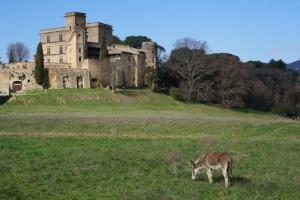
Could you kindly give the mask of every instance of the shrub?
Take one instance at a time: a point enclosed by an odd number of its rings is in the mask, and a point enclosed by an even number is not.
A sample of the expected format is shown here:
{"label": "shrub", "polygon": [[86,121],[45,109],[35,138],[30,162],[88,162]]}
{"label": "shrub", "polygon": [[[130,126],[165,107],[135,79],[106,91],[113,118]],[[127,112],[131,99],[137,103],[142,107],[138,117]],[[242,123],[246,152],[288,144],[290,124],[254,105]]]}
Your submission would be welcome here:
{"label": "shrub", "polygon": [[180,100],[181,98],[179,97],[181,97],[179,89],[174,87],[171,87],[169,90],[169,94],[173,99]]}

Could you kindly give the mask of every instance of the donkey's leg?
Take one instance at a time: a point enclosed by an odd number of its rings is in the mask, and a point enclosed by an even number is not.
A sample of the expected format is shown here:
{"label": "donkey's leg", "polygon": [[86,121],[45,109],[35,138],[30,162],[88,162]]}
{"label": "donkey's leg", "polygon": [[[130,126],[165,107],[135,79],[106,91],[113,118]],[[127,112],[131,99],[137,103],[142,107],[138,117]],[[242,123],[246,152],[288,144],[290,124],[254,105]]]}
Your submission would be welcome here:
{"label": "donkey's leg", "polygon": [[224,169],[223,167],[222,172],[224,177],[225,183],[225,187],[228,187],[229,186],[229,182],[227,170],[226,168]]}
{"label": "donkey's leg", "polygon": [[207,169],[207,175],[210,183],[213,183],[212,174],[212,170],[211,169]]}

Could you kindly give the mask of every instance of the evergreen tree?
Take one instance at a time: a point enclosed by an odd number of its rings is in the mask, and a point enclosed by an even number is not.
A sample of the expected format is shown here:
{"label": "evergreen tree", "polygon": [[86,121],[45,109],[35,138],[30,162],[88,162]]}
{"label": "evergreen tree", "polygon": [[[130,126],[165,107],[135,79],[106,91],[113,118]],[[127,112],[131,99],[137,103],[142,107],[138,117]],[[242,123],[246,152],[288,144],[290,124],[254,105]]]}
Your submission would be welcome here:
{"label": "evergreen tree", "polygon": [[113,38],[113,42],[111,43],[116,44],[123,44],[124,43],[119,37],[114,35]]}
{"label": "evergreen tree", "polygon": [[10,51],[9,54],[9,60],[8,58],[9,61],[7,62],[11,63],[15,63],[16,61],[15,60],[15,56],[13,51]]}
{"label": "evergreen tree", "polygon": [[146,36],[127,36],[124,41],[124,44],[130,46],[134,48],[138,48],[139,50],[142,46],[143,41],[144,42],[148,42],[152,41],[151,39]]}
{"label": "evergreen tree", "polygon": [[108,57],[107,46],[105,37],[102,41],[101,45],[100,52],[99,60],[102,62]]}
{"label": "evergreen tree", "polygon": [[37,49],[35,57],[35,67],[34,76],[37,83],[38,84],[42,86],[44,86],[45,78],[44,61],[44,56],[43,52],[42,45],[43,44],[39,43]]}
{"label": "evergreen tree", "polygon": [[46,90],[47,89],[49,88],[49,71],[46,67],[44,70],[44,81],[43,86]]}

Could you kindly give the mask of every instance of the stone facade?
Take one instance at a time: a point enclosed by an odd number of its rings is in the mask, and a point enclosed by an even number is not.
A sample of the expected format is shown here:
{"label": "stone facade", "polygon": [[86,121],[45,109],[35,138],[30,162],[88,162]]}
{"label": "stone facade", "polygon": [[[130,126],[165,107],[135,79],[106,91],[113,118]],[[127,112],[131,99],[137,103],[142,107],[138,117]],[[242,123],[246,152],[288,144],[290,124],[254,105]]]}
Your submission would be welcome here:
{"label": "stone facade", "polygon": [[90,88],[90,80],[89,71],[86,69],[80,69],[66,68],[65,69],[63,65],[56,64],[56,65],[51,64],[51,65],[46,64],[45,67],[48,68],[49,80],[49,88],[59,89],[72,88]]}
{"label": "stone facade", "polygon": [[[137,49],[122,45],[113,44],[112,26],[100,22],[86,23],[86,14],[77,12],[65,13],[65,27],[46,29],[40,31],[40,40],[43,49],[45,66],[49,71],[49,83],[50,89],[77,88],[82,88],[99,87],[103,81],[103,75],[101,70],[104,66],[104,63],[114,69],[115,86],[137,87],[143,86],[143,71],[146,66],[156,67],[156,44],[152,42],[144,42],[141,49]],[[21,90],[41,88],[35,82],[33,76],[34,62],[32,63],[19,63],[12,65],[2,65],[0,72],[1,83],[0,84],[0,91],[15,91],[18,87],[14,81],[21,81],[22,85]],[[103,42],[106,42],[107,47],[108,57],[103,63],[99,61],[100,50]],[[12,76],[18,77],[24,73],[29,82],[8,78]]]}
{"label": "stone facade", "polygon": [[21,62],[23,63],[5,64],[1,64],[0,67],[0,95],[9,95],[11,90],[12,91],[31,90],[35,89],[39,89],[42,87],[37,84],[36,83],[33,75],[34,63]]}

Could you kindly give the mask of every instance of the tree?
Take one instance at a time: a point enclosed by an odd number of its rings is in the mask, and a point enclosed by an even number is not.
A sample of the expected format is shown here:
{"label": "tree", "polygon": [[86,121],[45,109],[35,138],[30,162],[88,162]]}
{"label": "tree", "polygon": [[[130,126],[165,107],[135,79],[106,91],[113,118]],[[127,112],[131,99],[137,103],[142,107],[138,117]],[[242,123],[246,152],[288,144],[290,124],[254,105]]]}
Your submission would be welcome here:
{"label": "tree", "polygon": [[15,44],[16,48],[16,54],[18,63],[19,62],[24,61],[24,60],[29,58],[30,57],[29,48],[27,47],[22,43],[19,42]]}
{"label": "tree", "polygon": [[285,63],[281,60],[278,61],[272,60],[268,63],[261,63],[259,68],[255,62],[248,62],[243,64],[243,67],[248,70],[249,75],[250,79],[250,84],[248,84],[248,94],[246,100],[247,107],[268,111],[272,111],[278,113],[282,115],[297,115],[297,95],[299,80],[299,75],[296,73],[285,69]]}
{"label": "tree", "polygon": [[7,52],[6,52],[9,64],[10,63],[15,63],[16,61],[15,51],[14,44],[10,44],[7,48]]}
{"label": "tree", "polygon": [[10,51],[9,53],[9,57],[8,60],[9,58],[9,63],[15,63],[16,61],[15,56],[13,51]]}
{"label": "tree", "polygon": [[123,44],[124,42],[117,36],[113,35],[113,39],[112,43],[115,44]]}
{"label": "tree", "polygon": [[105,86],[109,86],[112,90],[113,94],[115,91],[116,85],[118,73],[117,69],[118,69],[119,64],[119,60],[117,60],[113,63],[108,62],[108,60],[104,60],[101,64],[101,76],[102,86],[107,87]]}
{"label": "tree", "polygon": [[154,85],[155,83],[158,79],[157,73],[155,69],[155,68],[148,66],[146,66],[144,70],[144,72],[143,76],[145,85],[146,85],[153,90],[154,89]]}
{"label": "tree", "polygon": [[208,50],[208,46],[206,41],[200,41],[192,38],[186,37],[185,38],[179,39],[175,42],[174,47],[176,49],[184,48],[193,49],[200,49],[206,53]]}
{"label": "tree", "polygon": [[44,56],[43,52],[42,45],[40,42],[37,47],[35,58],[35,65],[34,76],[37,83],[38,84],[44,87],[45,77],[44,60]]}
{"label": "tree", "polygon": [[49,88],[49,70],[50,69],[46,68],[44,70],[44,81],[43,86],[46,90],[47,89]]}
{"label": "tree", "polygon": [[185,90],[186,98],[187,101],[191,101],[192,97],[195,87],[196,82],[200,79],[202,74],[205,67],[205,52],[207,47],[206,42],[202,42],[197,40],[189,39],[188,40],[184,39],[177,40],[175,44],[175,49],[171,53],[168,63],[169,66],[175,74],[176,73],[180,78],[181,80],[182,89]]}
{"label": "tree", "polygon": [[23,43],[19,42],[18,42],[14,44],[10,44],[7,49],[7,55],[9,62],[10,63],[21,62],[29,58],[30,54],[29,52],[29,48],[24,45]]}
{"label": "tree", "polygon": [[140,49],[142,47],[142,43],[144,42],[148,42],[152,41],[151,39],[145,36],[127,36],[124,41],[124,44],[130,46],[134,48],[136,48]]}
{"label": "tree", "polygon": [[286,68],[286,63],[284,63],[281,59],[277,61],[276,61],[273,59],[271,59],[269,63],[268,62],[269,67],[280,69],[281,69],[285,70]]}
{"label": "tree", "polygon": [[[240,59],[236,56],[229,54],[221,53],[216,54],[212,54],[207,56],[207,68],[205,68],[204,72],[201,79],[196,83],[200,83],[205,86],[210,85],[213,87],[210,90],[214,91],[214,95],[210,102],[214,102],[221,105],[225,107],[236,107],[240,108],[245,106],[244,99],[246,95],[246,82],[248,75],[247,70],[241,68]],[[198,95],[204,92],[202,91],[197,91]]]}
{"label": "tree", "polygon": [[100,50],[100,54],[99,58],[100,62],[103,62],[108,56],[107,45],[105,37],[102,41]]}

